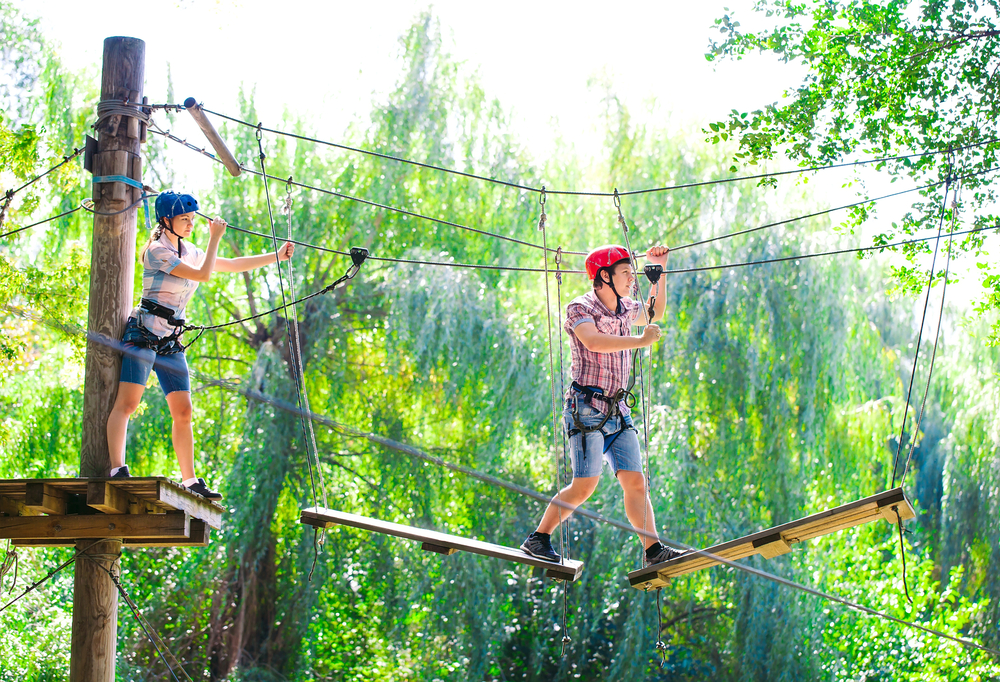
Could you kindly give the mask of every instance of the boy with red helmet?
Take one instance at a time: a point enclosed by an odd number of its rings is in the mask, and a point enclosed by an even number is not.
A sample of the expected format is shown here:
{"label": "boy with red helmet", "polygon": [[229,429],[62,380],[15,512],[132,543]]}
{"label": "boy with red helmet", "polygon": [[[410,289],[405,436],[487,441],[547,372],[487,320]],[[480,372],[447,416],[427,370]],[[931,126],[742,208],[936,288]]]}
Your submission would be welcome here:
{"label": "boy with red helmet", "polygon": [[[626,516],[641,535],[648,563],[660,563],[680,554],[657,540],[654,515],[646,490],[637,435],[626,400],[633,350],[652,345],[660,336],[659,327],[654,322],[662,318],[665,306],[664,277],[659,279],[645,306],[629,297],[636,282],[629,252],[622,246],[606,245],[593,250],[586,258],[587,275],[593,281],[593,290],[568,303],[564,328],[570,339],[572,354],[572,384],[566,395],[566,404],[563,415],[573,467],[573,481],[559,492],[547,508],[538,527],[521,545],[522,550],[535,557],[555,562],[562,560],[551,546],[551,534],[595,491],[605,460],[623,488]],[[669,249],[663,246],[652,246],[645,256],[651,264],[665,265]],[[631,336],[631,325],[644,325],[641,336]],[[652,303],[652,319],[646,318]]]}

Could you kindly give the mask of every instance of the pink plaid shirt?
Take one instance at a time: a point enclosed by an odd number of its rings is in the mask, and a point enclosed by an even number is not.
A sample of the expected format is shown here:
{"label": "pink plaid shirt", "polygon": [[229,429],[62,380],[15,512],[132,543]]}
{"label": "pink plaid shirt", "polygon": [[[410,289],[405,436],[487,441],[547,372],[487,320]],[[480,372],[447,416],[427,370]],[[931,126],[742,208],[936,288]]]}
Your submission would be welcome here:
{"label": "pink plaid shirt", "polygon": [[[569,335],[572,354],[571,377],[580,385],[601,388],[605,395],[612,395],[627,385],[631,369],[631,350],[625,350],[608,353],[599,353],[588,350],[574,333],[575,328],[585,322],[593,322],[600,333],[618,336],[630,336],[631,327],[641,308],[641,304],[629,298],[621,298],[622,313],[616,314],[602,303],[592,290],[568,303],[564,329]],[[603,413],[607,414],[608,406],[606,401],[594,400],[591,406]],[[623,401],[619,401],[620,414],[627,415],[631,412]],[[571,388],[566,397],[571,397]]]}

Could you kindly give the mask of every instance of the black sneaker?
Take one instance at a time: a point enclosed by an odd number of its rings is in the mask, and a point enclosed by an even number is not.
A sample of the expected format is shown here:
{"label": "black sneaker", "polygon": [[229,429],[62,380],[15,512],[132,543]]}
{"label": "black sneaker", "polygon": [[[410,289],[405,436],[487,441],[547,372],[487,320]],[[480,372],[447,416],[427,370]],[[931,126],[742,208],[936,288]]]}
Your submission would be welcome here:
{"label": "black sneaker", "polygon": [[110,476],[110,478],[130,478],[131,476],[129,471],[127,465],[123,465],[114,475]]}
{"label": "black sneaker", "polygon": [[670,547],[661,544],[660,549],[651,557],[647,555],[647,565],[652,565],[662,563],[682,556],[686,554],[686,552],[676,550]]}
{"label": "black sneaker", "polygon": [[536,532],[529,535],[520,547],[526,553],[534,557],[550,562],[557,563],[561,561],[561,556],[555,552],[551,544],[550,536],[540,534]]}
{"label": "black sneaker", "polygon": [[203,478],[198,478],[196,482],[190,486],[186,486],[187,490],[197,494],[205,498],[213,501],[222,499],[222,494],[210,489]]}

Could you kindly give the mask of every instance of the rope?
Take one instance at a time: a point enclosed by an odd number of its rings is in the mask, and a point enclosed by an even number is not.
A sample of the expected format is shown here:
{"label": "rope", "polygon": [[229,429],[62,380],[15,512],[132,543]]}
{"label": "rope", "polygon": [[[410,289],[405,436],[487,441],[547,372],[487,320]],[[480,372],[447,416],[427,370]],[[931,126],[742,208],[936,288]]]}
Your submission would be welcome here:
{"label": "rope", "polygon": [[655,650],[661,658],[659,668],[663,668],[666,664],[667,652],[666,644],[661,639],[663,630],[662,619],[662,615],[660,601],[661,588],[655,589],[656,595],[657,627],[657,633],[655,646]]}
{"label": "rope", "polygon": [[[541,206],[538,229],[542,233],[546,315],[547,319],[548,350],[552,416],[552,438],[554,450],[558,452],[558,433],[561,429],[555,384],[556,382],[554,356],[552,348],[553,344],[548,259],[545,204],[546,196],[544,186],[538,202]],[[563,581],[563,597],[561,655],[565,656],[566,646],[572,641],[568,634],[567,623],[568,595],[568,582]],[[559,524],[560,565],[564,565],[566,560],[570,559],[567,538],[568,533],[563,523],[562,507],[557,505]],[[560,495],[563,487],[561,463],[556,459],[556,498]]]}
{"label": "rope", "polygon": [[[639,364],[640,394],[640,403],[643,413],[643,430],[644,444],[643,467],[643,516],[642,535],[644,539],[650,536],[647,530],[647,509],[651,502],[649,494],[648,467],[648,420],[649,416],[645,386],[641,347],[632,351],[638,356]],[[620,196],[615,188],[613,201],[618,213],[617,219],[622,231],[625,246],[633,272],[637,295],[641,301],[645,300],[642,295],[636,259],[631,247],[628,234],[629,230],[621,209]],[[647,563],[644,542],[640,542],[640,565],[645,567]],[[655,527],[651,535],[656,538]],[[640,306],[645,306],[641,302]]]}
{"label": "rope", "polygon": [[3,581],[8,573],[13,572],[13,580],[9,589],[8,593],[12,592],[17,583],[18,573],[18,555],[16,549],[13,545],[12,540],[8,540],[8,545],[2,562],[0,562],[0,593],[3,593]]}
{"label": "rope", "polygon": [[[936,357],[936,353],[943,323],[943,318],[945,299],[952,255],[953,239],[955,235],[954,230],[958,213],[960,191],[961,187],[957,185],[954,191],[952,205],[952,222],[949,232],[949,240],[947,250],[946,266],[943,283],[938,323],[935,333],[935,339],[931,356],[925,389],[917,419],[914,428],[914,434],[918,434],[924,414]],[[901,481],[905,479],[915,446],[915,437],[910,442],[907,457],[901,477]]]}
{"label": "rope", "polygon": [[[453,463],[409,445],[339,423],[326,416],[315,413],[306,414],[294,405],[233,383],[208,377],[193,369],[193,373],[206,385],[233,392],[252,400],[273,406],[284,411],[305,416],[346,437],[361,438],[411,457],[466,475],[482,482],[514,492],[544,503],[550,502],[551,497],[539,492],[459,464]],[[980,650],[1000,657],[1000,652],[972,641],[923,626],[798,583],[753,567],[736,562],[675,540],[666,539],[666,544],[682,549],[743,572],[847,607],[863,613],[915,629],[969,648]],[[118,340],[74,326],[52,321],[40,314],[6,305],[4,309],[27,319],[32,319],[67,333],[86,336],[89,340],[121,351],[123,346]],[[581,506],[574,511],[585,517],[630,533],[636,532],[631,524],[593,512]]]}
{"label": "rope", "polygon": [[144,110],[146,107],[140,103],[132,103],[127,100],[117,99],[111,99],[107,100],[102,100],[98,103],[97,110],[98,118],[92,126],[95,129],[105,120],[114,116],[122,116],[135,118],[148,126],[150,122],[150,113]]}
{"label": "rope", "polygon": [[[557,294],[557,332],[559,355],[559,397],[565,396],[565,386],[564,382],[565,374],[562,337],[561,298],[562,272],[560,271],[562,250],[558,247],[554,259],[556,268],[555,275]],[[562,654],[565,655],[565,647],[572,641],[568,634],[567,620],[568,606],[568,583],[563,583],[563,621]],[[566,428],[560,428],[562,447],[562,455],[561,462],[556,466],[562,466],[566,477],[571,479],[573,475],[569,461]],[[565,532],[561,539],[565,544],[566,557],[572,557],[572,537],[567,524]],[[560,510],[560,527],[564,526],[561,520],[561,507]]]}
{"label": "rope", "polygon": [[[300,339],[300,329],[295,302],[293,261],[290,257],[287,261],[288,270],[289,290],[290,296],[293,300],[291,304],[292,314],[292,325],[294,332],[294,354],[299,378],[301,379],[303,405],[307,412],[311,411],[304,375],[305,371]],[[305,420],[311,445],[311,454],[307,451],[307,457],[315,458],[315,468],[320,481],[320,490],[324,507],[328,506],[326,494],[326,487],[323,478],[318,455],[318,448],[315,434],[311,420]],[[285,207],[287,222],[287,237],[291,239],[292,233],[291,225],[293,203],[290,183],[287,187]],[[314,557],[309,573],[310,579],[314,572],[318,559],[319,547],[323,542],[314,536]],[[310,462],[309,471],[314,500],[316,504],[316,485],[313,474],[313,466]]]}
{"label": "rope", "polygon": [[896,513],[900,550],[900,554],[902,565],[902,578],[906,600],[912,605],[913,601],[909,594],[906,573],[906,556],[903,535],[904,532],[903,523],[898,511],[898,506],[893,506],[892,511]]}
{"label": "rope", "polygon": [[950,176],[945,182],[945,191],[943,197],[938,230],[927,284],[924,305],[918,334],[910,380],[906,394],[906,399],[899,438],[893,463],[891,488],[895,487],[897,465],[902,450],[906,424],[910,403],[910,399],[915,378],[930,295],[935,272],[936,260],[939,249],[941,234],[943,230],[945,213],[947,204],[947,197],[952,180]]}
{"label": "rope", "polygon": [[109,575],[116,588],[123,598],[149,641],[153,646],[161,660],[168,670],[175,681],[180,682],[174,669],[167,660],[164,651],[173,659],[174,664],[187,681],[193,682],[175,656],[171,653],[150,623],[145,619],[125,588],[120,581],[120,565],[117,574],[89,555],[85,555],[89,560]]}
{"label": "rope", "polygon": [[[281,271],[280,258],[269,192],[268,178],[265,167],[265,155],[262,144],[262,133],[258,127],[256,138],[258,144],[260,165],[263,178],[271,235],[277,267],[277,271],[282,302],[282,308],[287,308],[283,279]],[[302,367],[301,358],[301,350],[297,335],[293,340],[288,315],[283,316],[286,335],[289,345],[289,354],[294,357],[296,350],[299,354],[298,359],[290,356],[293,381],[294,382],[297,402],[300,407],[305,404],[303,396],[305,391],[304,376],[300,371]],[[299,419],[303,441],[306,451],[306,459],[313,496],[314,504],[317,497],[315,475],[313,469],[312,455],[310,451],[310,442],[315,446],[315,440],[309,441],[309,430],[306,425],[307,419],[300,415]],[[292,311],[294,317],[295,311],[293,300]],[[288,181],[290,192],[291,176]],[[292,271],[290,266],[289,273],[290,278]],[[292,285],[291,278],[289,284],[290,289]],[[318,453],[316,457],[318,467]]]}
{"label": "rope", "polygon": [[[766,173],[635,190],[617,193],[563,190],[546,190],[549,195],[567,195],[601,197],[622,196],[669,191],[749,180],[753,180],[832,169],[883,163],[935,155],[947,152],[952,150],[932,150],[905,155],[900,155]],[[528,192],[542,194],[546,192],[545,186],[538,188],[412,160],[406,158],[283,131],[264,127],[202,107],[203,111],[240,125],[291,138],[323,145],[352,152],[463,177]],[[953,149],[959,151],[995,143],[1000,139],[995,138],[988,140]],[[163,105],[163,109],[179,105]]]}

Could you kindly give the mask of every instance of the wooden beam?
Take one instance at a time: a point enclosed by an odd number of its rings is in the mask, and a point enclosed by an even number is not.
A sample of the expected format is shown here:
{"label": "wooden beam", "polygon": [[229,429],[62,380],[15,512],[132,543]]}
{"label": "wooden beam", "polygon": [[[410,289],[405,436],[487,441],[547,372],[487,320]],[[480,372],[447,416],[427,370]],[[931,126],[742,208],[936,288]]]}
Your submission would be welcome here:
{"label": "wooden beam", "polygon": [[22,500],[0,495],[0,515],[13,516],[28,516],[41,515],[42,512],[27,508]]}
{"label": "wooden beam", "polygon": [[[735,561],[759,554],[769,559],[788,552],[794,544],[847,529],[862,524],[885,519],[895,526],[897,513],[903,520],[915,518],[915,511],[899,487],[788,523],[708,548],[704,552],[729,561]],[[671,578],[720,564],[717,559],[694,551],[668,561],[628,573],[630,584],[639,589],[648,589],[666,586]]]}
{"label": "wooden beam", "polygon": [[194,517],[204,520],[209,526],[215,529],[221,529],[224,512],[223,508],[169,480],[163,479],[158,481],[156,499],[175,509],[182,510]]}
{"label": "wooden beam", "polygon": [[47,514],[66,515],[67,497],[65,492],[46,483],[29,481],[26,485],[25,492],[25,506],[35,511]]}
{"label": "wooden beam", "polygon": [[755,541],[751,544],[755,549],[759,549],[760,554],[766,559],[770,559],[780,555],[785,554],[791,551],[791,546],[779,533],[772,536]]}
{"label": "wooden beam", "polygon": [[434,544],[427,542],[422,542],[421,549],[425,551],[429,551],[445,555],[450,555],[456,553],[458,550],[454,548]]}
{"label": "wooden beam", "polygon": [[86,501],[88,506],[106,514],[130,514],[130,496],[121,489],[107,481],[97,480],[92,480],[88,482]]}
{"label": "wooden beam", "polygon": [[108,538],[124,539],[131,538],[190,538],[191,517],[185,513],[173,513],[161,515],[106,515],[102,514],[67,516],[19,517],[0,517],[0,539],[65,539]]}
{"label": "wooden beam", "polygon": [[[123,540],[123,545],[127,547],[196,547],[207,546],[210,542],[210,528],[203,522],[196,519],[191,519],[191,538],[132,538]],[[30,539],[12,540],[14,547],[70,547],[75,545],[75,541],[68,539],[60,539],[46,538],[44,539]]]}
{"label": "wooden beam", "polygon": [[565,560],[561,563],[548,562],[526,554],[522,550],[405,525],[398,524],[319,507],[302,510],[300,519],[302,523],[323,528],[328,528],[334,525],[343,525],[418,541],[441,548],[448,548],[492,557],[545,569],[547,574],[562,580],[575,581],[583,572],[583,561]]}

